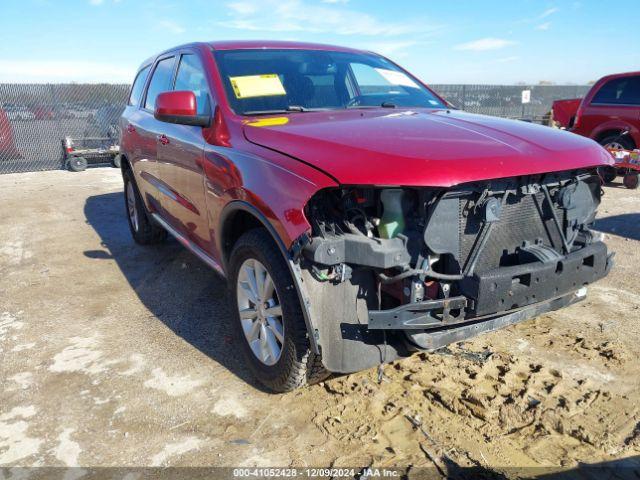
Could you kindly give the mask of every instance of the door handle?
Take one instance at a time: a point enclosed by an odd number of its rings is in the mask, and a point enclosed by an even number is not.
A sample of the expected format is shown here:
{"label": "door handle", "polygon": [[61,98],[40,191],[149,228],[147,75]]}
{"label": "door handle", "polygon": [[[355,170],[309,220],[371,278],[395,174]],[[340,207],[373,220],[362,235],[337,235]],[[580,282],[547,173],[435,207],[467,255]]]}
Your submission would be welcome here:
{"label": "door handle", "polygon": [[164,134],[162,134],[157,137],[159,142],[163,145],[166,145],[170,143],[170,141],[168,137]]}
{"label": "door handle", "polygon": [[128,124],[126,128],[127,132],[130,133],[135,133],[136,130],[134,126],[130,124]]}

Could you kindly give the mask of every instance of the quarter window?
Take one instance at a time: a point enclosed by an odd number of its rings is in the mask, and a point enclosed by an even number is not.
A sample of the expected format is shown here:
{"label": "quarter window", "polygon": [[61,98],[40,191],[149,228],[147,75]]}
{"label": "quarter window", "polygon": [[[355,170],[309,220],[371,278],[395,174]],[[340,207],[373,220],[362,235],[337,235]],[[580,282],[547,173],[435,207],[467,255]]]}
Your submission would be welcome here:
{"label": "quarter window", "polygon": [[174,57],[168,57],[158,62],[151,79],[148,89],[145,102],[145,109],[154,110],[156,98],[159,93],[171,90],[171,85],[174,62]]}
{"label": "quarter window", "polygon": [[176,78],[174,90],[183,91],[193,91],[196,97],[197,107],[197,112],[200,116],[208,111],[209,92],[207,83],[202,65],[198,57],[193,54],[185,54],[181,57]]}
{"label": "quarter window", "polygon": [[129,99],[128,105],[137,106],[141,100],[142,94],[150,68],[150,65],[141,70],[137,75],[132,87]]}

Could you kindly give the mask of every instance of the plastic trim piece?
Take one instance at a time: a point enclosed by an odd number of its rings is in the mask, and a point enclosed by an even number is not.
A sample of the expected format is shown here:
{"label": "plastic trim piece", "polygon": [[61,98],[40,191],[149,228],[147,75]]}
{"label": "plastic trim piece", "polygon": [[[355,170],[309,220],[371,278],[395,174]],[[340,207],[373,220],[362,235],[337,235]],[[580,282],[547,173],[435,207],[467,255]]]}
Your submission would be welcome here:
{"label": "plastic trim piece", "polygon": [[577,291],[561,297],[529,306],[513,312],[480,320],[459,326],[451,326],[412,335],[410,341],[421,349],[431,351],[453,343],[463,341],[481,334],[497,330],[573,304],[584,299],[584,292],[581,296]]}

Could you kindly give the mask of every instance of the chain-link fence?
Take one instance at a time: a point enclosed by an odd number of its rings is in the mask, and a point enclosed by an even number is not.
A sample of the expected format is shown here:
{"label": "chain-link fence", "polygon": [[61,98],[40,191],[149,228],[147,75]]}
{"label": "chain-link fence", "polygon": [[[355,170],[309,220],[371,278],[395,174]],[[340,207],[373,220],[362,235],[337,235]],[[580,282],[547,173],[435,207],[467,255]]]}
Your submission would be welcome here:
{"label": "chain-link fence", "polygon": [[[565,86],[547,85],[525,86],[491,85],[444,85],[430,85],[434,90],[458,108],[469,112],[502,117],[524,119],[541,122],[550,111],[553,101],[558,99],[581,98],[588,92],[591,86]],[[529,91],[529,103],[522,103],[522,91]]]}
{"label": "chain-link fence", "polygon": [[[117,139],[116,123],[125,105],[129,85],[94,84],[0,84],[0,174],[5,173],[45,170],[64,168],[63,139],[67,137],[80,139],[87,138],[104,138]],[[582,97],[588,90],[588,86],[515,86],[493,85],[432,85],[435,90],[458,108],[475,113],[539,121],[549,112],[553,99]],[[530,90],[530,103],[521,103],[523,90]]]}
{"label": "chain-link fence", "polygon": [[116,124],[125,104],[129,86],[108,84],[0,84],[0,173],[46,170],[63,168],[63,141],[65,137],[79,138],[96,137],[117,139]]}

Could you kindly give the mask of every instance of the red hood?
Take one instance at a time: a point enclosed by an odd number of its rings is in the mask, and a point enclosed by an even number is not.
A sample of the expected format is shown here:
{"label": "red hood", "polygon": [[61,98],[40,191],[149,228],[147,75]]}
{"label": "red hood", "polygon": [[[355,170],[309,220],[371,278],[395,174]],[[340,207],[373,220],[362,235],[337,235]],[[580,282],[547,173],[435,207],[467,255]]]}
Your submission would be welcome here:
{"label": "red hood", "polygon": [[541,173],[610,164],[612,160],[605,150],[591,140],[574,134],[520,121],[515,121],[457,111],[389,109],[355,110],[298,113],[287,115],[285,124],[275,125],[274,119],[261,118],[244,126],[245,134],[249,141],[281,152],[321,169],[342,184],[361,184],[409,186],[439,186],[446,187],[466,182],[521,175]]}

